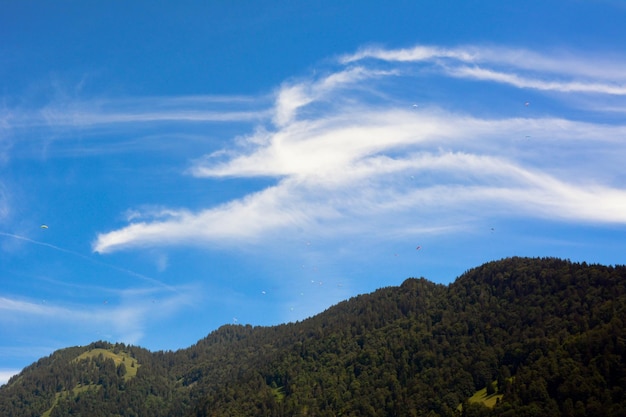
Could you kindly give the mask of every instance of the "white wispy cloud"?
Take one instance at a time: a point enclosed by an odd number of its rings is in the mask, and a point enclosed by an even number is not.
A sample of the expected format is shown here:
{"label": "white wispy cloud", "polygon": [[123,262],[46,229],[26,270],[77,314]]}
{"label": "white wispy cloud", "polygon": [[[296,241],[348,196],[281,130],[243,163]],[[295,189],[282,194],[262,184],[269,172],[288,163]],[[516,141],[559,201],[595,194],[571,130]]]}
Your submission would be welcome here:
{"label": "white wispy cloud", "polygon": [[589,52],[583,54],[562,49],[550,51],[539,52],[521,48],[511,48],[489,45],[467,45],[456,47],[445,47],[420,45],[410,48],[390,49],[379,47],[366,47],[352,54],[347,54],[340,57],[339,61],[345,64],[358,62],[367,59],[372,59],[391,62],[440,62],[444,59],[462,64],[477,64],[498,67],[506,67],[532,71],[548,75],[572,75],[587,76],[593,79],[606,79],[620,81],[626,79],[626,62],[622,54],[606,55],[595,55]]}
{"label": "white wispy cloud", "polygon": [[22,369],[0,369],[0,386],[6,384],[11,377],[18,374],[21,370]]}
{"label": "white wispy cloud", "polygon": [[271,102],[268,96],[251,97],[239,96],[228,97],[224,96],[189,96],[122,98],[93,98],[89,99],[75,98],[62,94],[41,106],[23,105],[7,110],[0,121],[0,127],[4,132],[5,137],[14,136],[11,140],[6,141],[9,146],[23,134],[29,134],[38,129],[52,129],[55,139],[73,130],[80,129],[82,135],[114,131],[130,132],[128,130],[150,128],[157,124],[161,127],[185,124],[201,125],[208,124],[259,123],[272,117],[273,111],[270,107]]}
{"label": "white wispy cloud", "polygon": [[[288,81],[277,90],[270,124],[260,124],[249,136],[239,137],[223,149],[196,160],[187,173],[202,178],[271,177],[276,182],[237,199],[201,210],[171,208],[155,212],[136,210],[125,227],[98,235],[92,247],[102,253],[133,247],[203,244],[216,245],[254,242],[277,233],[302,229],[317,234],[380,232],[392,235],[422,231],[447,233],[483,218],[508,215],[580,222],[626,223],[626,194],[622,184],[621,163],[626,154],[623,142],[626,126],[602,121],[569,119],[566,112],[522,117],[514,112],[488,117],[447,109],[447,102],[430,101],[414,109],[405,90],[412,80],[421,80],[433,75],[477,82],[504,84],[519,89],[575,95],[592,93],[619,96],[624,94],[623,62],[597,69],[587,63],[586,58],[568,55],[566,66],[553,55],[526,50],[472,46],[453,48],[421,46],[397,50],[370,48],[339,58],[339,68],[321,77]],[[428,63],[434,70],[425,72],[409,64]]]}
{"label": "white wispy cloud", "polygon": [[46,109],[41,113],[47,125],[58,126],[72,126],[77,127],[95,125],[105,125],[131,123],[168,122],[214,122],[257,121],[268,116],[269,112],[244,112],[196,111],[192,110],[184,111],[140,112],[109,113],[91,112],[82,110],[66,111],[55,109]]}
{"label": "white wispy cloud", "polygon": [[59,246],[33,239],[26,236],[0,231],[0,236],[7,237],[19,242],[25,242],[36,245],[41,246],[55,250],[89,262],[90,263],[104,267],[108,269],[114,270],[135,279],[149,283],[156,287],[160,288],[169,292],[176,293],[177,289],[149,276],[135,272],[135,271],[105,262],[72,250],[67,249]]}
{"label": "white wispy cloud", "polygon": [[391,75],[395,72],[387,71],[368,69],[361,66],[352,67],[331,74],[316,80],[283,84],[276,94],[274,117],[275,124],[282,127],[295,120],[298,109],[312,103],[336,104],[342,98],[339,92],[360,82],[368,79]]}
{"label": "white wispy cloud", "polygon": [[106,300],[100,305],[70,304],[72,303],[57,304],[41,301],[37,302],[27,299],[18,299],[0,295],[0,328],[10,329],[19,328],[35,332],[38,326],[57,326],[61,328],[68,326],[75,331],[82,331],[90,334],[96,329],[110,338],[132,344],[136,344],[141,340],[145,328],[151,323],[156,323],[164,317],[168,317],[190,307],[194,302],[195,298],[194,291],[189,288],[180,288],[177,293],[166,293],[156,288],[145,288],[114,291],[115,300]]}
{"label": "white wispy cloud", "polygon": [[[419,213],[418,219],[410,219],[413,225],[421,223],[420,230],[437,223],[440,228],[454,216],[457,223],[465,219],[457,211],[458,206],[474,207],[475,217],[495,212],[586,221],[625,222],[626,194],[619,188],[593,183],[594,172],[585,172],[590,184],[582,184],[578,167],[563,167],[561,163],[541,155],[541,147],[524,158],[534,159],[528,168],[511,158],[511,140],[501,140],[527,124],[534,133],[542,132],[541,140],[557,143],[595,142],[596,148],[611,147],[624,129],[569,122],[556,119],[529,122],[524,120],[482,120],[464,116],[396,114],[392,112],[361,115],[363,119],[328,120],[326,124],[296,124],[260,140],[255,137],[250,139],[251,144],[262,144],[253,150],[233,157],[226,162],[211,164],[210,157],[193,168],[194,175],[206,177],[268,176],[277,178],[277,184],[238,200],[197,213],[182,210],[171,214],[170,218],[136,223],[116,231],[100,235],[94,246],[95,251],[104,252],[134,246],[152,246],[163,240],[171,244],[205,243],[214,244],[257,239],[271,232],[300,228],[320,230],[320,225],[334,231],[355,232],[365,224],[377,225],[389,233],[405,229],[410,213]],[[568,171],[559,173],[562,179],[550,172],[557,169]],[[577,158],[584,158],[583,148]]]}
{"label": "white wispy cloud", "polygon": [[566,82],[558,81],[545,81],[522,76],[514,73],[509,73],[487,69],[476,66],[472,67],[463,66],[449,69],[449,74],[461,78],[471,78],[481,80],[497,82],[508,84],[518,88],[528,88],[540,90],[564,92],[569,93],[575,92],[617,95],[626,95],[626,84],[608,84],[595,82],[573,81]]}
{"label": "white wispy cloud", "polygon": [[88,133],[90,129],[119,129],[134,125],[138,126],[159,123],[163,124],[184,123],[258,123],[271,117],[273,111],[269,107],[270,101],[268,97],[183,96],[105,99],[96,99],[86,100],[62,96],[40,107],[28,108],[17,108],[3,118],[2,125],[4,130],[9,132],[24,129],[31,130],[35,128],[82,129],[82,133]]}
{"label": "white wispy cloud", "polygon": [[346,64],[355,62],[370,58],[378,59],[386,61],[411,62],[427,61],[439,58],[450,58],[467,62],[473,62],[480,59],[480,50],[475,48],[446,48],[444,47],[419,45],[411,48],[389,49],[378,47],[370,47],[364,48],[353,54],[348,54],[340,57],[340,62]]}
{"label": "white wispy cloud", "polygon": [[341,56],[342,63],[353,63],[368,59],[372,59],[388,62],[413,63],[427,63],[439,66],[442,71],[459,78],[469,78],[508,84],[518,88],[525,88],[566,92],[577,92],[619,95],[626,95],[626,61],[621,57],[574,56],[570,53],[559,52],[550,54],[541,54],[523,49],[510,49],[499,47],[488,47],[466,46],[455,48],[450,48],[427,46],[417,46],[413,48],[397,49],[387,49],[375,47],[365,48],[354,54]]}
{"label": "white wispy cloud", "polygon": [[270,95],[253,97],[241,96],[189,96],[121,98],[83,98],[60,94],[44,104],[23,103],[7,110],[0,121],[0,162],[14,158],[30,158],[39,159],[98,156],[110,154],[151,153],[169,154],[187,151],[207,142],[208,131],[217,125],[228,128],[257,125],[272,119],[274,112]]}

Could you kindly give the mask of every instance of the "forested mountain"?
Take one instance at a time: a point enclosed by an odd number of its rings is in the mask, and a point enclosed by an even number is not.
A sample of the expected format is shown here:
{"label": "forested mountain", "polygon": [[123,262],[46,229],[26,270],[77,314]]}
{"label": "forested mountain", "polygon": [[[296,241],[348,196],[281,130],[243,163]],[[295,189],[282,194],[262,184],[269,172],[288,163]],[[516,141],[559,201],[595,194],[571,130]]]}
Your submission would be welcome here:
{"label": "forested mountain", "polygon": [[[189,348],[173,352],[151,352],[138,347],[103,342],[60,350],[26,368],[0,389],[0,416],[17,416],[175,416],[186,417],[221,416],[621,416],[626,415],[626,267],[579,264],[552,258],[512,258],[486,264],[466,272],[447,287],[422,279],[407,279],[401,286],[384,288],[343,302],[314,317],[301,322],[269,327],[225,325]],[[480,389],[486,390],[486,400],[477,400]]]}

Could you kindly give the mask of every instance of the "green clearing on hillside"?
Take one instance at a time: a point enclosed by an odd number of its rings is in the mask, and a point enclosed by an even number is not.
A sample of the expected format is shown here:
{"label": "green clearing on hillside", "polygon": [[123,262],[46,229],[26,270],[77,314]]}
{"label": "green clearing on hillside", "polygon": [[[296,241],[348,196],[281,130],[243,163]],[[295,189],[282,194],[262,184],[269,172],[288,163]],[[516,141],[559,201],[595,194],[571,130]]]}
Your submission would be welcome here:
{"label": "green clearing on hillside", "polygon": [[[488,395],[487,392],[487,388],[483,388],[483,389],[476,391],[468,400],[469,403],[481,403],[487,407],[492,408],[496,406],[497,401],[502,399],[503,394],[498,394],[496,393]],[[462,411],[462,404],[458,405],[457,410]],[[497,381],[492,382],[497,391]]]}
{"label": "green clearing on hillside", "polygon": [[[119,367],[122,363],[125,364],[126,372],[123,378],[126,381],[136,376],[138,367],[141,366],[137,361],[126,352],[121,351],[117,354],[112,350],[100,348],[95,348],[83,353],[74,359],[72,362],[77,362],[88,359],[95,358],[101,355],[105,358],[109,358],[113,360],[116,367]],[[52,406],[42,414],[42,417],[49,417],[52,411],[57,404],[60,398],[70,395],[76,397],[82,392],[94,389],[99,389],[100,387],[95,384],[91,384],[85,385],[79,384],[70,390],[66,390],[56,393],[55,400]]]}
{"label": "green clearing on hillside", "polygon": [[284,387],[282,386],[280,387],[278,387],[272,388],[272,393],[278,402],[280,402],[285,398],[285,394]]}
{"label": "green clearing on hillside", "polygon": [[[72,389],[72,395],[75,397],[82,392],[87,391],[91,389],[97,389],[100,387],[94,384],[84,385],[80,384]],[[42,417],[49,417],[52,411],[57,404],[60,398],[64,396],[68,395],[69,391],[63,391],[56,393],[55,400],[52,406],[46,411],[42,415]]]}
{"label": "green clearing on hillside", "polygon": [[97,357],[102,354],[103,357],[112,359],[118,368],[123,362],[125,364],[126,372],[124,378],[126,381],[136,376],[137,370],[141,365],[137,363],[137,361],[126,352],[122,351],[118,353],[108,349],[99,348],[95,348],[91,350],[83,353],[73,360],[77,362],[82,360]]}
{"label": "green clearing on hillside", "polygon": [[475,393],[473,396],[468,399],[469,403],[481,403],[489,408],[493,408],[496,404],[497,400],[502,399],[503,395],[495,393],[487,396],[487,389],[483,388]]}

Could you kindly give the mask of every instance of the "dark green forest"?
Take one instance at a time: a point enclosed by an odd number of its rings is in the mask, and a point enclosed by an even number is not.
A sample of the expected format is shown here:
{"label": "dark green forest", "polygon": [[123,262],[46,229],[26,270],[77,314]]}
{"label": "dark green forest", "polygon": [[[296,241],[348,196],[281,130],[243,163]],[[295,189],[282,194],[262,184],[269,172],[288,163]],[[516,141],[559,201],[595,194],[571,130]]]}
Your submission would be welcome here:
{"label": "dark green forest", "polygon": [[[469,270],[449,285],[435,284],[423,278],[410,278],[397,287],[388,287],[344,301],[305,321],[270,327],[224,325],[186,350],[151,352],[140,347],[102,342],[60,350],[30,365],[0,389],[0,415],[13,417],[110,416],[164,417],[251,416],[626,416],[626,266],[591,265],[551,258],[507,258]],[[484,388],[491,401],[470,401],[473,395]]]}

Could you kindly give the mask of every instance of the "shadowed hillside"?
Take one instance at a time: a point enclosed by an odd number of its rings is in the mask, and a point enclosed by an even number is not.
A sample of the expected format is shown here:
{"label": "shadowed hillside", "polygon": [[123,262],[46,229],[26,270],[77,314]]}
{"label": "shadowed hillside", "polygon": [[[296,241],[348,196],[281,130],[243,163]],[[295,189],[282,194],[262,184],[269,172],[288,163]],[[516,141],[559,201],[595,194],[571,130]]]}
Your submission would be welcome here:
{"label": "shadowed hillside", "polygon": [[225,325],[189,348],[173,352],[151,352],[138,347],[98,342],[88,346],[63,349],[33,364],[0,389],[0,416],[195,416],[449,416],[600,416],[622,416],[626,407],[626,267],[579,264],[557,259],[512,258],[489,263],[468,271],[447,287],[422,279],[408,279],[398,287],[389,287],[345,301],[306,321],[270,327]]}

